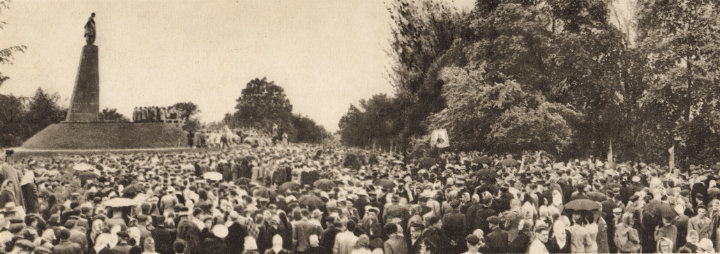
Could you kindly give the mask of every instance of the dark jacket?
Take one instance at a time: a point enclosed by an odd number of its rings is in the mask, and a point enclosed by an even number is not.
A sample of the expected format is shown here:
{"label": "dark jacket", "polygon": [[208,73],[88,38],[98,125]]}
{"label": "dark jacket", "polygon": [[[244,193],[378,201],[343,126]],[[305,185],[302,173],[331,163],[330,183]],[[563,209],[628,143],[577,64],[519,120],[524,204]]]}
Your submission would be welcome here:
{"label": "dark jacket", "polygon": [[571,253],[571,236],[569,230],[564,230],[566,231],[566,235],[565,244],[561,249],[556,239],[556,238],[551,235],[550,236],[546,245],[548,252],[553,253]]}
{"label": "dark jacket", "polygon": [[682,253],[697,253],[697,246],[694,244],[688,242],[677,250],[679,251],[677,252]]}
{"label": "dark jacket", "polygon": [[66,240],[62,240],[61,242],[56,245],[52,248],[53,254],[73,254],[82,253],[82,249],[80,245],[74,242],[73,242]]}
{"label": "dark jacket", "polygon": [[407,243],[402,236],[394,235],[384,242],[384,254],[404,254],[408,253],[408,248]]}
{"label": "dark jacket", "polygon": [[465,217],[460,211],[455,209],[447,213],[443,218],[443,230],[447,232],[448,235],[451,239],[456,241],[464,239],[466,235]]}
{"label": "dark jacket", "polygon": [[110,254],[129,254],[131,249],[134,247],[126,243],[118,243],[116,246],[110,249],[105,253]]}
{"label": "dark jacket", "polygon": [[277,230],[266,222],[259,228],[259,235],[258,233],[257,243],[258,251],[262,253],[267,249],[268,249],[272,247],[272,237],[279,232]]}
{"label": "dark jacket", "polygon": [[264,254],[290,254],[292,253],[287,250],[283,249],[277,252],[273,251],[275,250],[269,249],[265,251]]}
{"label": "dark jacket", "polygon": [[214,236],[205,239],[202,245],[202,253],[207,254],[225,254],[227,251],[227,246],[225,242],[221,239]]}
{"label": "dark jacket", "polygon": [[173,242],[175,241],[175,237],[176,233],[174,229],[162,227],[158,227],[151,231],[151,235],[155,242],[155,251],[161,254],[174,254],[173,247]]}
{"label": "dark jacket", "polygon": [[320,235],[322,232],[322,227],[307,220],[303,220],[295,223],[295,229],[293,233],[293,240],[298,242],[295,247],[299,251],[304,251],[310,247],[309,242],[309,236],[313,234]]}
{"label": "dark jacket", "polygon": [[336,236],[340,231],[336,228],[332,226],[329,227],[329,228],[324,231],[320,237],[320,247],[321,247],[327,250],[332,250],[334,246]]}
{"label": "dark jacket", "polygon": [[498,228],[486,235],[486,244],[488,249],[488,253],[508,253],[508,236],[507,232],[503,231],[504,230]]}
{"label": "dark jacket", "polygon": [[193,254],[200,253],[200,231],[197,225],[190,221],[185,219],[186,220],[182,220],[178,223],[177,232],[177,239],[183,239],[186,243],[187,247],[185,253],[189,253]]}
{"label": "dark jacket", "polygon": [[387,222],[389,218],[400,218],[403,222],[408,220],[410,216],[409,215],[409,210],[406,206],[402,206],[397,204],[390,204],[385,210],[383,215],[383,219]]}
{"label": "dark jacket", "polygon": [[244,238],[249,235],[246,226],[240,224],[236,222],[231,225],[228,229],[228,234],[225,239],[227,248],[226,254],[239,254],[243,253],[244,247]]}
{"label": "dark jacket", "polygon": [[316,246],[318,247],[312,247],[306,250],[305,253],[306,254],[327,254],[328,252],[327,250],[320,246]]}
{"label": "dark jacket", "polygon": [[517,237],[510,243],[509,250],[510,253],[526,253],[528,249],[530,244],[531,238],[528,231],[522,231],[520,232],[519,232]]}
{"label": "dark jacket", "polygon": [[25,203],[25,207],[26,213],[35,213],[39,212],[40,206],[38,199],[38,191],[36,185],[33,183],[27,183],[29,184],[22,185],[21,188]]}
{"label": "dark jacket", "polygon": [[76,243],[81,246],[82,252],[87,254],[88,250],[88,243],[87,238],[85,234],[79,231],[75,230],[70,230],[70,236],[67,241],[71,241]]}
{"label": "dark jacket", "polygon": [[421,240],[425,240],[429,241],[432,246],[432,249],[439,250],[448,250],[450,247],[450,242],[444,231],[445,230],[434,228],[436,227],[432,227],[425,229],[421,235]]}

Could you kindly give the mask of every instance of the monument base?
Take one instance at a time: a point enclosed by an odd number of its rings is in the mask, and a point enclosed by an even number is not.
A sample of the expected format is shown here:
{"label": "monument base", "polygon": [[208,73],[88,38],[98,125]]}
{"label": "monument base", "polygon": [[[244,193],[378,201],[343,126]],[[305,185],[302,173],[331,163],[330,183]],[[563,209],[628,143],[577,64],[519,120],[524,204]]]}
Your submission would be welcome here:
{"label": "monument base", "polygon": [[161,148],[179,148],[187,146],[186,132],[175,124],[153,123],[111,122],[61,122],[47,127],[23,143],[21,148],[28,150],[79,150],[102,149],[138,149]]}

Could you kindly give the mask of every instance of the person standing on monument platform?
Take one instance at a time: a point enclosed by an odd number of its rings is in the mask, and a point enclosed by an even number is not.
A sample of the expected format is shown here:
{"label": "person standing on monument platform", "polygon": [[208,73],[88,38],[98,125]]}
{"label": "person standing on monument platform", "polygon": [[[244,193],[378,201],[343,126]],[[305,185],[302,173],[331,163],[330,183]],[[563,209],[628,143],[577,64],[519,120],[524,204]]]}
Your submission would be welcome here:
{"label": "person standing on monument platform", "polygon": [[187,139],[188,145],[191,149],[192,148],[194,144],[193,140],[194,142],[195,133],[191,131],[189,131],[187,135]]}
{"label": "person standing on monument platform", "polygon": [[156,112],[155,107],[149,107],[148,121],[150,122],[154,122],[156,118]]}
{"label": "person standing on monument platform", "polygon": [[154,108],[155,116],[154,121],[158,122],[161,121],[161,111],[159,107],[155,106]]}
{"label": "person standing on monument platform", "polygon": [[147,107],[142,107],[141,112],[141,117],[140,121],[143,122],[147,121],[148,117],[148,112]]}
{"label": "person standing on monument platform", "polygon": [[167,109],[166,111],[165,107],[161,107],[160,110],[160,120],[161,122],[165,122],[167,118]]}
{"label": "person standing on monument platform", "polygon": [[172,108],[171,106],[169,111],[170,113],[170,119],[177,120],[178,118],[178,113],[177,108],[173,106]]}

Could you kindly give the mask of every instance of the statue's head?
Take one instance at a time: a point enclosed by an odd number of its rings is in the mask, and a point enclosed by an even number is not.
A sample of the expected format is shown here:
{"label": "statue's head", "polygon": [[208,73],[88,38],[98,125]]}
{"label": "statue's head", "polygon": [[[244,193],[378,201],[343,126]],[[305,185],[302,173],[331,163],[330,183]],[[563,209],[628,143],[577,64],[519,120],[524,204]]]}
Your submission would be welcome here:
{"label": "statue's head", "polygon": [[91,17],[94,18],[95,17],[95,13],[93,13],[95,12],[91,13]]}

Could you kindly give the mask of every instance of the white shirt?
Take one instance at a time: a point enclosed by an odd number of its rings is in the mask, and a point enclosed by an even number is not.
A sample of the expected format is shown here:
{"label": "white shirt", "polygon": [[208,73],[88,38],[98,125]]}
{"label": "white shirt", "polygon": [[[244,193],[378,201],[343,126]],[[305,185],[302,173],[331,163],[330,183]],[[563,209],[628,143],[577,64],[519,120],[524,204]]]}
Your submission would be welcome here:
{"label": "white shirt", "polygon": [[528,249],[528,252],[526,253],[537,254],[544,254],[549,253],[547,249],[543,243],[540,240],[536,239],[534,240],[533,240]]}

